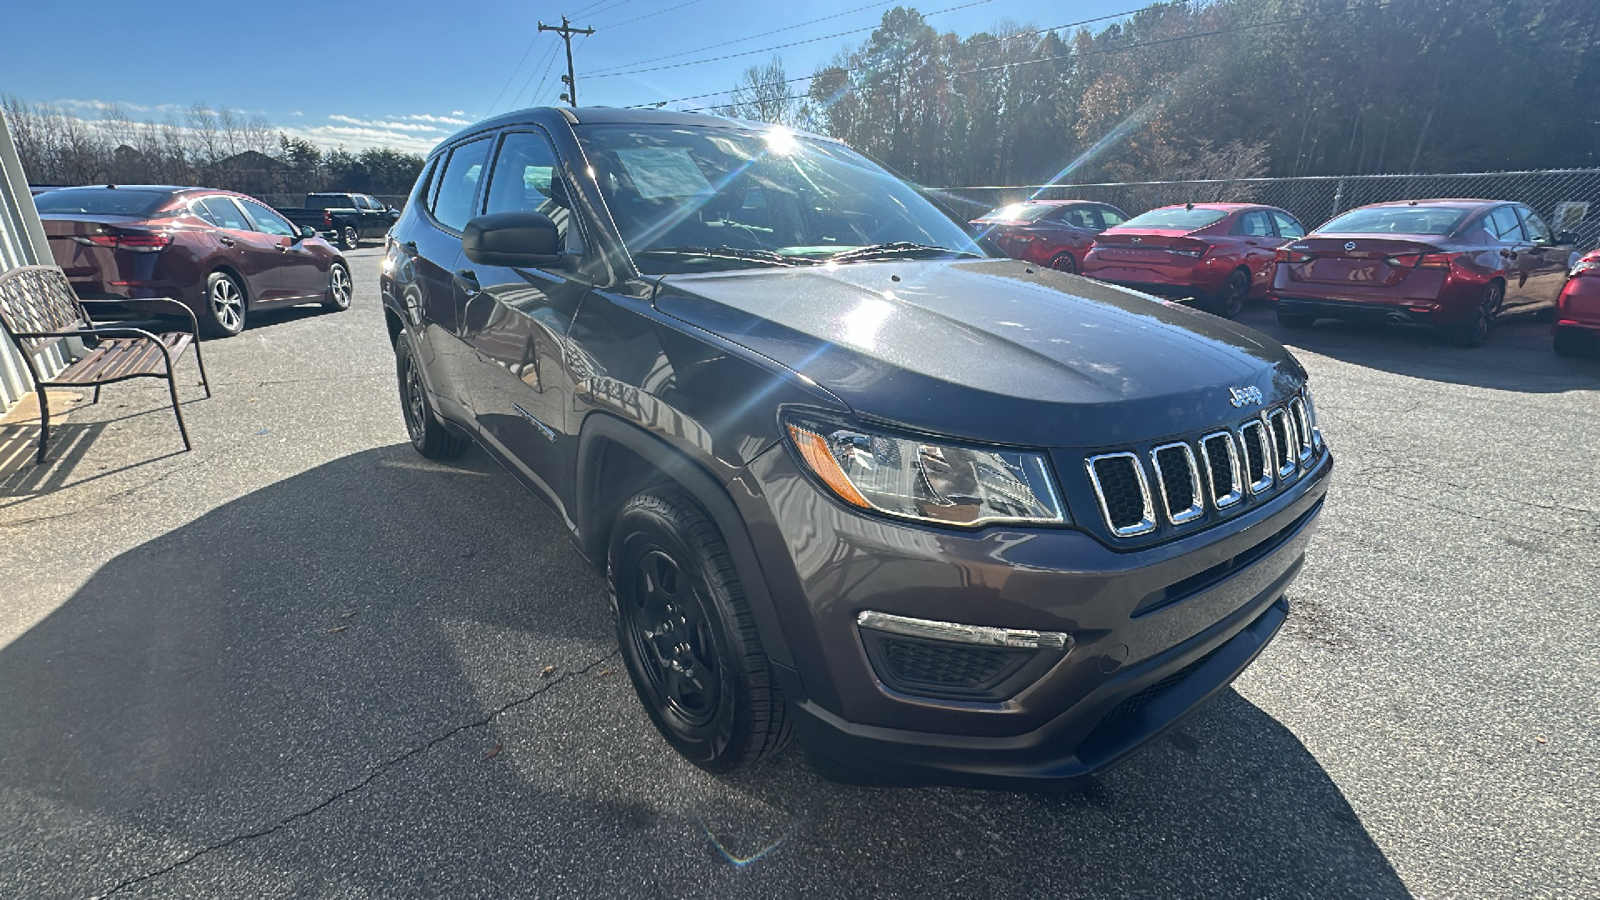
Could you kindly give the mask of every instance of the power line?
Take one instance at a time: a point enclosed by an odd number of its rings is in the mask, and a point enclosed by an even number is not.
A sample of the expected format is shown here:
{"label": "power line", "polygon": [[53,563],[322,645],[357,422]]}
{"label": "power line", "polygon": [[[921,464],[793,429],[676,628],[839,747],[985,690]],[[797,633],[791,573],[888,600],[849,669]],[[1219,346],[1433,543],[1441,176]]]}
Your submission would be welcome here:
{"label": "power line", "polygon": [[[801,40],[763,48],[708,58],[646,68],[634,69],[591,75],[592,78],[614,77],[652,72],[732,59],[818,42],[874,30],[880,26],[874,25],[849,30],[819,37]],[[928,13],[923,18],[989,3],[994,0],[972,0],[969,2]]]}
{"label": "power line", "polygon": [[[1080,57],[1102,55],[1204,37],[1241,32],[1362,11],[1386,9],[1393,4],[1390,0],[1386,2],[1326,12],[1291,17],[1284,19],[1146,41],[1127,45],[1083,52],[1077,52],[976,68],[947,74],[948,78],[985,72],[1002,70],[1040,63]],[[723,105],[712,105],[684,109],[679,111],[692,112],[718,109]],[[809,94],[798,94],[775,99],[782,100],[809,99]],[[812,75],[788,80],[784,83],[815,79]],[[732,90],[699,96],[718,96],[724,94],[733,94]],[[861,71],[868,67],[841,70],[847,73]],[[681,101],[667,101],[663,104]],[[644,104],[651,107],[657,104]]]}
{"label": "power line", "polygon": [[[550,52],[547,56],[543,69],[538,75],[538,85],[532,91],[527,93],[527,105],[536,105],[537,98],[542,95],[550,73],[554,66],[558,54],[556,52],[559,48],[560,44],[553,44]],[[532,84],[535,77],[531,72],[528,81],[523,87],[523,92],[527,92],[528,86]]]}
{"label": "power line", "polygon": [[536,32],[525,50],[523,55],[492,103],[488,106],[488,112],[491,114],[515,79],[516,75],[521,71],[523,65],[527,60],[533,48],[538,42],[540,38],[540,34]]}
{"label": "power line", "polygon": [[699,48],[666,55],[617,66],[603,67],[592,77],[599,77],[599,73],[610,73],[630,66],[639,66],[654,62],[686,56],[796,29],[888,5],[899,0],[886,0],[864,6],[800,23],[744,37],[712,44]]}
{"label": "power line", "polygon": [[607,30],[611,30],[640,21],[658,16],[668,12],[671,12],[696,3],[701,2],[701,0],[688,0],[686,2],[651,13],[613,24],[609,25],[603,25],[598,27]]}
{"label": "power line", "polygon": [[[1022,37],[1076,27],[1110,19],[1120,18],[1132,15],[1149,7],[1143,7],[1135,10],[1101,16],[1050,28],[1018,33],[970,45],[970,47],[985,46],[1018,37]],[[733,90],[721,91],[683,97],[661,102],[662,105],[731,94]],[[811,80],[815,75],[787,79],[783,83],[788,84]],[[843,69],[846,73],[866,70],[866,66],[850,69]],[[657,104],[642,104],[646,106],[654,106]],[[710,107],[699,107],[705,109]]]}
{"label": "power line", "polygon": [[586,15],[593,16],[611,10],[633,1],[631,0],[617,0],[619,1],[597,9],[590,10]]}

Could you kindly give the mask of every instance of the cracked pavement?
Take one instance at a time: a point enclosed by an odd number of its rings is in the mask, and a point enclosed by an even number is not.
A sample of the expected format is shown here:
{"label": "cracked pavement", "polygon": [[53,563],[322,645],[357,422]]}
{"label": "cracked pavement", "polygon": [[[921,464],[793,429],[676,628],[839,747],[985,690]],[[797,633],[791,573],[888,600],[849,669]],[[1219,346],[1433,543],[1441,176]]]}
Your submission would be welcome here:
{"label": "cracked pavement", "polygon": [[0,865],[0,897],[801,896],[1597,896],[1600,828],[1600,528],[1600,362],[1555,359],[1544,324],[1507,321],[1480,352],[1439,346],[1417,333],[1330,325],[1285,332],[1259,307],[1241,319],[1292,344],[1308,367],[1339,470],[1283,632],[1229,692],[1080,794],[1062,797],[936,789],[874,791],[818,778],[796,747],[738,777],[711,777],[676,757],[651,729],[616,656],[602,580],[580,562],[556,519],[477,450],[453,466],[426,462],[406,446],[375,289],[379,249],[350,254],[358,291],[349,313],[301,309],[260,315],[243,336],[206,345],[216,397],[183,387],[195,453],[183,454],[160,385],[118,384],[67,416],[49,466],[28,462],[30,425],[0,426]]}

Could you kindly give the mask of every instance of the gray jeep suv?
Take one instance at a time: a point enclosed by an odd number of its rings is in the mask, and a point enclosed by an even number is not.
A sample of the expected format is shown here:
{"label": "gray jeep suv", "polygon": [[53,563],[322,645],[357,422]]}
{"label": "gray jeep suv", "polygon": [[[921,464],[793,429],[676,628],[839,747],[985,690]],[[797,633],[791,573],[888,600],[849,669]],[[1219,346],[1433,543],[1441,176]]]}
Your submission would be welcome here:
{"label": "gray jeep suv", "polygon": [[734,770],[782,747],[793,731],[823,773],[880,784],[1066,785],[1130,752],[1229,683],[1269,641],[1288,613],[1284,594],[1299,568],[1332,471],[1300,364],[1276,342],[1239,325],[1139,294],[991,254],[948,214],[881,167],[833,140],[757,124],[661,111],[535,108],[466,128],[435,149],[388,243],[382,285],[407,428],[420,453],[442,459],[476,441],[563,518],[577,547],[610,581],[622,656],[641,700],[668,743],[709,771]]}

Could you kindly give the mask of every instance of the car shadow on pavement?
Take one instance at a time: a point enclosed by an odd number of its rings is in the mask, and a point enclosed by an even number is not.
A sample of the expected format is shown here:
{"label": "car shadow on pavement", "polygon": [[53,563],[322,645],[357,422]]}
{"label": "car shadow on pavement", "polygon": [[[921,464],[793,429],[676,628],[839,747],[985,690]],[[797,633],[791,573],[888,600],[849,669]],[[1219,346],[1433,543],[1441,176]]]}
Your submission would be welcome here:
{"label": "car shadow on pavement", "polygon": [[52,577],[8,577],[29,602],[54,609],[0,650],[0,896],[79,896],[125,888],[175,895],[462,895],[488,893],[576,896],[757,894],[1021,896],[1142,895],[1405,896],[1404,886],[1318,760],[1283,725],[1231,691],[1079,795],[1053,796],[945,789],[881,790],[842,786],[816,776],[795,748],[735,778],[711,778],[680,759],[649,729],[617,661],[603,583],[568,544],[565,527],[477,450],[456,466],[433,465],[399,444],[354,454],[254,491],[114,557],[64,597],[50,596]]}
{"label": "car shadow on pavement", "polygon": [[1525,315],[1507,317],[1495,322],[1483,347],[1469,348],[1446,345],[1429,329],[1412,326],[1389,326],[1321,319],[1310,328],[1288,328],[1277,324],[1272,308],[1253,305],[1237,318],[1239,323],[1262,332],[1287,345],[1352,364],[1410,377],[1501,390],[1530,393],[1553,393],[1600,388],[1600,358],[1568,358],[1554,355],[1549,322]]}

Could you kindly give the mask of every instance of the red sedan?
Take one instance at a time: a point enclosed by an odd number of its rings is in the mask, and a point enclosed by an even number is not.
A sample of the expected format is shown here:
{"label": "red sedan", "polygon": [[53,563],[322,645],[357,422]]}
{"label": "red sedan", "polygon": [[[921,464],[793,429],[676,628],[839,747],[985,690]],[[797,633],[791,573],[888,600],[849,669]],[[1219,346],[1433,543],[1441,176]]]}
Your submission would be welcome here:
{"label": "red sedan", "polygon": [[190,307],[203,327],[214,336],[232,336],[243,330],[249,313],[260,308],[318,302],[333,310],[347,309],[352,292],[348,264],[333,247],[308,229],[300,229],[263,203],[242,195],[202,188],[155,186],[93,186],[51,190],[34,198],[54,258],[81,298],[125,301],[128,308],[160,315],[161,304],[138,304],[140,298],[172,298]]}
{"label": "red sedan", "polygon": [[1124,223],[1128,217],[1121,210],[1107,204],[1076,200],[1044,200],[1018,203],[996,209],[971,222],[980,236],[990,238],[1009,256],[1068,272],[1080,272],[1083,259],[1098,234],[1104,230]]}
{"label": "red sedan", "polygon": [[1181,298],[1193,297],[1201,308],[1228,319],[1238,314],[1249,297],[1263,296],[1269,284],[1276,248],[1286,241],[1303,237],[1306,231],[1288,211],[1269,206],[1231,203],[1195,203],[1153,209],[1099,235],[1083,262],[1083,274],[1150,293]]}
{"label": "red sedan", "polygon": [[1600,250],[1595,250],[1582,257],[1572,271],[1558,301],[1556,322],[1554,328],[1554,349],[1557,354],[1571,356],[1600,349]]}
{"label": "red sedan", "polygon": [[1279,322],[1288,327],[1308,327],[1319,317],[1433,325],[1449,341],[1466,347],[1483,344],[1491,321],[1504,312],[1551,309],[1562,291],[1574,250],[1572,234],[1552,235],[1545,223],[1526,205],[1501,201],[1457,199],[1389,202],[1362,207],[1337,216],[1306,237],[1279,250],[1271,293],[1277,300]]}

